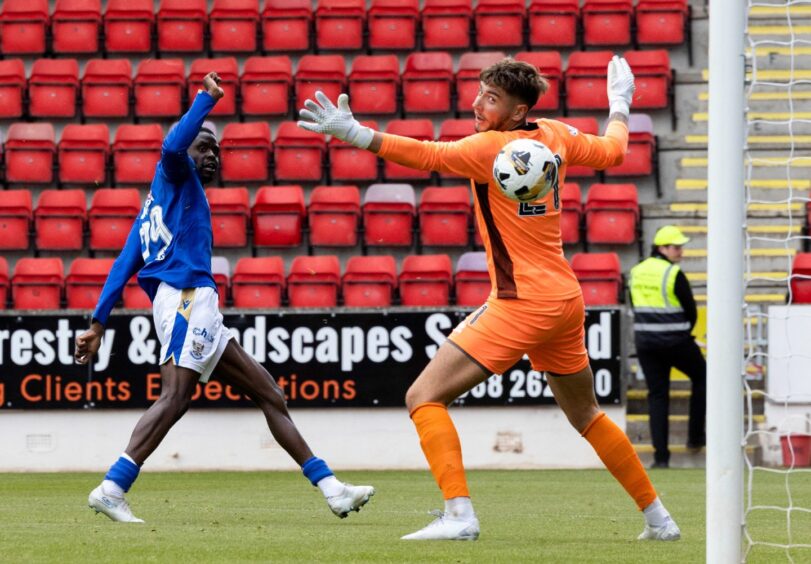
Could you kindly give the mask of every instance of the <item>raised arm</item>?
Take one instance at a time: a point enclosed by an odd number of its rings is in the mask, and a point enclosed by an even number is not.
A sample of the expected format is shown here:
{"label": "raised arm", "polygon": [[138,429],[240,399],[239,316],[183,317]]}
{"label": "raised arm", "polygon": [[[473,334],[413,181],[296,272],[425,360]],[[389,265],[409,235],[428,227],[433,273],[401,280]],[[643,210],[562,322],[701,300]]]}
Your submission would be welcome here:
{"label": "raised arm", "polygon": [[164,139],[162,146],[161,163],[163,171],[171,180],[176,181],[182,180],[189,172],[187,151],[197,136],[205,119],[216,103],[225,94],[219,85],[220,79],[215,71],[204,76],[203,83],[204,89],[198,92],[190,108],[169,132]]}

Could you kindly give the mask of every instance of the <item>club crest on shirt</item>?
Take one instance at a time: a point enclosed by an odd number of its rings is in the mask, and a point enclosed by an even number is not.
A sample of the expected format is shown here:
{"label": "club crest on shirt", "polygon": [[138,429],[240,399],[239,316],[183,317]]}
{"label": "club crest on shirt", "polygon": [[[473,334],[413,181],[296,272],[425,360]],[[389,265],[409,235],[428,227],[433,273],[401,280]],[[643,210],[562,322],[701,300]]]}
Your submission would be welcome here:
{"label": "club crest on shirt", "polygon": [[190,354],[194,359],[198,360],[202,359],[203,355],[204,347],[205,346],[203,342],[195,341],[197,340],[192,340],[191,345],[191,349]]}

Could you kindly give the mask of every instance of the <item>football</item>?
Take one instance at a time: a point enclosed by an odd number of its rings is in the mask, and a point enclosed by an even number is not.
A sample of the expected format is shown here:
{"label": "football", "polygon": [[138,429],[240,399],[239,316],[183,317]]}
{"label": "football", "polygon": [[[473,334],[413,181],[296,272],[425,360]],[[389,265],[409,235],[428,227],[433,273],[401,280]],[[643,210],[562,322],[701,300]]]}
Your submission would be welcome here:
{"label": "football", "polygon": [[558,168],[561,161],[560,157],[552,152],[546,145],[536,140],[523,138],[514,140],[506,144],[495,158],[493,166],[493,177],[504,195],[511,199],[524,202],[531,201],[544,197],[558,182]]}

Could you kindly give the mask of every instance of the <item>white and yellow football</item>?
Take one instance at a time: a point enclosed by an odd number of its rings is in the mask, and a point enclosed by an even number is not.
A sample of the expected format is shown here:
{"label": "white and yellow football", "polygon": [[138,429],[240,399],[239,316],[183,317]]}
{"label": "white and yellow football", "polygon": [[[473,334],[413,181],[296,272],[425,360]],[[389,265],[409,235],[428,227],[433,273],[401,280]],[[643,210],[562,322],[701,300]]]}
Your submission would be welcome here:
{"label": "white and yellow football", "polygon": [[533,139],[524,138],[514,140],[506,144],[495,158],[493,166],[493,176],[502,193],[507,197],[514,200],[524,202],[532,201],[543,197],[553,188],[557,186],[558,180],[558,169],[561,159],[542,143]]}

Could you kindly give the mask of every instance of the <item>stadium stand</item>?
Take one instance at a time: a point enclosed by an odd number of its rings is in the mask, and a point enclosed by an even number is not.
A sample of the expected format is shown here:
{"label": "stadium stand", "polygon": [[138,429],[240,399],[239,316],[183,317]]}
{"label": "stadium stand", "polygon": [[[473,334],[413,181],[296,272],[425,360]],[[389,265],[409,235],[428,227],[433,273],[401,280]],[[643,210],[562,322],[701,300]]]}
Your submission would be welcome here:
{"label": "stadium stand", "polygon": [[310,182],[319,182],[324,174],[323,164],[326,151],[326,144],[324,136],[299,128],[294,121],[285,121],[280,124],[273,147],[275,180],[279,181]]}
{"label": "stadium stand", "polygon": [[368,36],[368,47],[370,51],[404,50],[413,51],[417,45],[417,24],[419,16],[419,0],[372,0],[367,14]]}
{"label": "stadium stand", "polygon": [[419,52],[409,54],[405,63],[405,68],[402,74],[403,108],[405,114],[448,113],[451,109],[451,93],[453,78],[453,62],[450,54],[446,52]]}
{"label": "stadium stand", "polygon": [[233,57],[222,57],[220,58],[196,59],[192,62],[187,80],[188,96],[189,103],[192,102],[198,90],[202,88],[202,81],[206,74],[213,71],[217,72],[221,81],[218,85],[224,90],[225,95],[210,112],[208,116],[234,116],[237,112],[237,96],[239,75],[237,58]]}
{"label": "stadium stand", "polygon": [[365,246],[400,247],[411,247],[413,243],[413,235],[415,208],[415,194],[413,186],[409,184],[372,184],[366,190],[363,196],[362,210],[364,233],[363,242]]}
{"label": "stadium stand", "polygon": [[419,241],[422,246],[456,246],[463,247],[469,245],[469,234],[471,215],[471,196],[469,187],[463,185],[450,187],[427,187],[423,189],[418,209],[420,234]]}
{"label": "stadium stand", "polygon": [[7,305],[9,282],[9,269],[8,262],[4,256],[0,256],[0,309],[5,310]]}
{"label": "stadium stand", "polygon": [[585,47],[612,46],[623,46],[632,44],[632,37],[631,28],[633,12],[632,0],[584,0],[581,11],[583,34],[583,43]]}
{"label": "stadium stand", "polygon": [[355,247],[358,242],[360,211],[360,192],[357,186],[316,186],[312,192],[308,209],[309,243],[310,247]]}
{"label": "stadium stand", "polygon": [[521,48],[524,44],[524,35],[523,31],[526,12],[524,0],[478,0],[474,12],[474,18],[476,33],[476,43],[479,48]]}
{"label": "stadium stand", "polygon": [[101,0],[56,0],[55,6],[51,20],[51,29],[53,52],[60,54],[94,54],[99,52],[99,30],[101,22]]}
{"label": "stadium stand", "polygon": [[211,210],[213,239],[213,245],[217,248],[226,248],[233,247],[240,248],[248,246],[248,232],[250,213],[249,194],[246,187],[236,187],[232,188],[206,188],[206,195]]}
{"label": "stadium stand", "polygon": [[147,294],[138,284],[135,276],[133,276],[127,283],[123,291],[122,297],[123,307],[126,309],[141,309],[150,310],[152,309],[152,305]]}
{"label": "stadium stand", "polygon": [[450,257],[444,254],[409,255],[404,258],[398,281],[402,305],[409,306],[441,306],[449,304],[450,292],[452,281],[452,270]]}
{"label": "stadium stand", "polygon": [[523,51],[515,54],[515,59],[535,65],[544,76],[548,83],[548,88],[545,94],[540,97],[538,101],[532,109],[534,111],[556,111],[560,108],[561,86],[563,78],[563,70],[561,56],[559,52],[555,51],[539,51],[531,52]]}
{"label": "stadium stand", "polygon": [[292,64],[290,58],[286,55],[265,57],[249,57],[245,62],[241,76],[239,85],[241,100],[240,112],[243,116],[286,116],[291,112],[290,101],[293,79]]}
{"label": "stadium stand", "polygon": [[[153,0],[108,0],[103,22],[104,26],[104,44],[106,53],[125,54],[140,54],[149,53],[152,49],[152,30],[155,19],[153,4]],[[166,51],[163,46],[159,46],[160,50]]]}
{"label": "stadium stand", "polygon": [[282,295],[285,285],[284,263],[280,256],[272,256],[270,257],[247,257],[239,259],[235,266],[231,282],[234,307],[247,308],[272,308],[282,306]]}
{"label": "stadium stand", "polygon": [[35,234],[35,245],[38,250],[82,250],[83,244],[84,228],[87,216],[87,206],[85,193],[82,189],[64,190],[45,189],[41,193],[34,212]]}
{"label": "stadium stand", "polygon": [[329,50],[352,51],[361,50],[364,46],[365,0],[319,0],[315,13],[315,39],[317,49],[324,51]]}
{"label": "stadium stand", "polygon": [[109,128],[104,124],[69,124],[64,127],[58,146],[58,179],[61,184],[87,184],[99,186],[105,184],[107,169],[107,160],[110,149],[109,140]]}
{"label": "stadium stand", "polygon": [[396,261],[392,255],[380,255],[378,256],[352,256],[347,262],[346,267],[342,280],[342,288],[343,302],[346,307],[387,307],[393,304],[394,293],[397,287]]}
{"label": "stadium stand", "polygon": [[141,118],[147,117],[152,118],[177,118],[182,112],[184,91],[186,84],[183,60],[178,58],[170,58],[157,60],[147,59],[139,63],[134,81],[133,88],[135,104],[134,109],[136,117]]}
{"label": "stadium stand", "polygon": [[211,263],[213,276],[217,287],[218,297],[218,303],[220,308],[225,307],[228,299],[230,286],[230,263],[227,257],[221,256],[212,256]]}
{"label": "stadium stand", "polygon": [[220,177],[225,182],[265,182],[270,176],[271,134],[270,125],[265,121],[241,123],[229,123],[224,127],[220,143]]}
{"label": "stadium stand", "polygon": [[586,306],[611,305],[619,303],[620,295],[622,291],[622,276],[619,256],[613,252],[605,253],[575,253],[571,259],[571,265],[580,284]]}
{"label": "stadium stand", "polygon": [[79,67],[76,59],[38,59],[34,61],[28,83],[29,113],[32,118],[71,118],[77,114],[77,95],[79,88]]}
{"label": "stadium stand", "polygon": [[561,190],[561,201],[560,224],[561,237],[564,244],[575,244],[581,241],[581,227],[583,211],[582,197],[581,192],[580,185],[576,183],[564,183]]}
{"label": "stadium stand", "polygon": [[385,55],[365,56],[361,55],[354,58],[348,80],[348,86],[353,112],[358,114],[387,115],[396,114],[399,110],[399,98],[400,80],[399,63],[396,55]]}
{"label": "stadium stand", "polygon": [[639,212],[637,190],[635,184],[598,184],[591,184],[586,197],[585,212],[586,237],[587,243],[612,244],[630,244],[638,241]]}
{"label": "stadium stand", "polygon": [[676,46],[687,42],[688,56],[691,52],[690,7],[687,0],[639,0],[635,8],[636,42],[638,46]]}
{"label": "stadium stand", "polygon": [[606,169],[603,174],[606,178],[615,177],[639,176],[643,177],[653,176],[656,184],[657,195],[661,197],[661,189],[658,172],[658,164],[657,143],[652,119],[648,114],[631,113],[628,121],[629,135],[629,142],[624,161],[619,165]]}
{"label": "stadium stand", "polygon": [[86,118],[111,118],[124,119],[130,115],[130,95],[132,87],[132,66],[129,59],[90,59],[85,66],[81,83],[82,115]]}
{"label": "stadium stand", "polygon": [[302,187],[298,185],[288,185],[286,186],[263,186],[257,191],[255,203],[252,208],[252,221],[254,237],[253,241],[254,247],[297,247],[302,243],[305,212],[304,197]]}
{"label": "stadium stand", "polygon": [[113,258],[87,258],[79,257],[72,261],[65,282],[65,294],[68,309],[94,309],[97,303],[105,282],[114,262]]}
{"label": "stadium stand", "polygon": [[332,100],[336,100],[339,94],[344,91],[346,84],[346,76],[345,61],[343,55],[305,55],[300,58],[295,76],[295,91],[296,109],[302,107],[305,100],[310,99],[315,100],[315,92],[321,90]]}
{"label": "stadium stand", "polygon": [[791,299],[792,303],[799,303],[806,304],[811,303],[811,253],[806,252],[802,252],[796,254],[792,263],[791,272],[790,285]]}
{"label": "stadium stand", "polygon": [[48,5],[48,0],[4,0],[0,13],[0,49],[4,55],[15,55],[19,54],[32,55],[39,55],[46,52],[46,41],[50,19]]}
{"label": "stadium stand", "polygon": [[157,50],[162,53],[201,53],[204,49],[204,42],[208,17],[206,0],[161,0],[157,15]]}
{"label": "stadium stand", "polygon": [[[374,153],[354,147],[341,141],[333,136],[328,145],[329,177],[332,182],[373,182],[379,179],[380,160]],[[361,121],[361,124],[377,130],[379,127],[376,121]]]}
{"label": "stadium stand", "polygon": [[532,0],[528,8],[529,46],[534,47],[548,48],[553,47],[574,47],[577,43],[580,14],[579,0]]}
{"label": "stadium stand", "polygon": [[101,188],[94,191],[88,215],[88,223],[90,236],[89,247],[90,251],[117,251],[123,248],[133,222],[141,207],[141,200],[138,190],[133,188]]}
{"label": "stadium stand", "polygon": [[56,151],[55,136],[53,125],[47,122],[40,123],[14,123],[9,127],[5,144],[5,179],[7,183],[27,183],[48,184],[54,181],[53,171]]}
{"label": "stadium stand", "polygon": [[132,124],[122,124],[116,131],[112,148],[114,176],[117,185],[125,184],[146,185],[151,183],[156,166],[159,160],[163,138],[163,132],[159,124],[136,125]]}
{"label": "stadium stand", "polygon": [[259,9],[259,0],[214,0],[209,19],[210,51],[217,53],[253,53],[257,51],[257,34],[260,16]]}
{"label": "stadium stand", "polygon": [[471,251],[461,255],[456,264],[456,270],[454,278],[454,285],[456,300],[456,305],[466,307],[478,307],[485,302],[491,290],[491,286],[485,253],[481,251]]}
{"label": "stadium stand", "polygon": [[566,110],[608,110],[608,104],[606,89],[607,66],[613,55],[612,51],[571,52],[568,61],[568,65],[564,74],[564,79],[566,95],[564,98]]}
{"label": "stadium stand", "polygon": [[309,51],[311,44],[310,28],[312,20],[311,0],[266,0],[264,9],[261,16],[262,26],[263,48],[265,52],[270,53],[290,51]]}
{"label": "stadium stand", "polygon": [[421,14],[422,44],[423,49],[429,50],[440,49],[467,49],[471,48],[472,0],[425,0]]}
{"label": "stadium stand", "polygon": [[17,260],[11,282],[13,309],[37,310],[60,309],[64,279],[64,266],[61,258],[40,258],[25,257]]}
{"label": "stadium stand", "polygon": [[[596,117],[560,117],[559,120],[573,127],[583,133],[594,135],[599,135],[599,126]],[[597,174],[594,168],[581,165],[566,166],[566,178],[592,178]]]}
{"label": "stadium stand", "polygon": [[27,189],[5,190],[0,198],[0,250],[24,250],[29,248],[29,235],[31,223],[33,217],[31,192]]}
{"label": "stadium stand", "polygon": [[[385,130],[388,133],[409,137],[420,140],[433,140],[434,136],[433,123],[428,119],[406,119],[400,120],[390,120]],[[427,180],[431,178],[431,171],[421,171],[388,161],[384,161],[383,168],[384,178],[388,181],[413,180]]]}
{"label": "stadium stand", "polygon": [[321,256],[298,256],[293,259],[287,279],[287,293],[290,307],[317,308],[334,308],[338,302],[338,292],[341,281],[339,261],[337,255],[323,255]]}
{"label": "stadium stand", "polygon": [[9,59],[5,60],[0,60],[0,119],[19,118],[23,115],[26,80],[24,62],[20,59]]}

